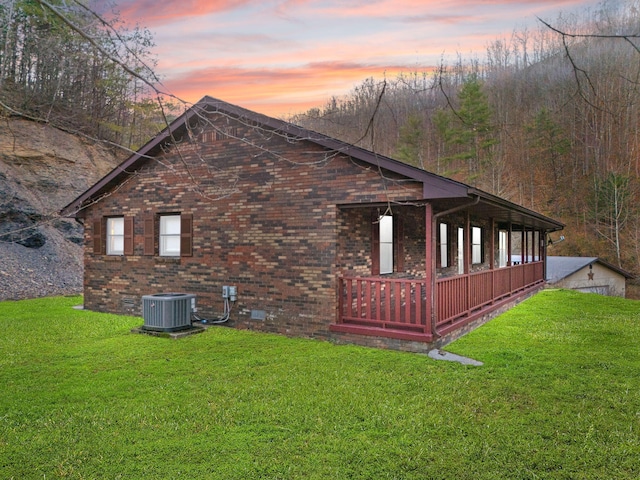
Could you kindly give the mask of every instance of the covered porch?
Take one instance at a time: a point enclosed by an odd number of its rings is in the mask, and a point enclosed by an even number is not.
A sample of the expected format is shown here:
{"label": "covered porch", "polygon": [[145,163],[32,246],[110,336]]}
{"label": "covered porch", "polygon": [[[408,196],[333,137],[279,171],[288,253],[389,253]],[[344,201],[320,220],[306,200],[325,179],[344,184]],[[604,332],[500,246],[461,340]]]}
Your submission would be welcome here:
{"label": "covered porch", "polygon": [[[430,343],[476,320],[541,288],[545,282],[546,238],[550,232],[561,229],[562,225],[527,209],[479,195],[466,201],[441,199],[418,205],[357,206],[358,214],[344,208],[345,223],[369,219],[370,245],[364,245],[366,227],[360,226],[351,242],[360,245],[360,252],[370,252],[368,261],[349,251],[354,247],[345,242],[342,253],[353,256],[355,261],[351,266],[340,265],[342,272],[338,280],[338,309],[336,323],[331,326],[331,331]],[[385,233],[382,218],[392,216],[392,232]]]}

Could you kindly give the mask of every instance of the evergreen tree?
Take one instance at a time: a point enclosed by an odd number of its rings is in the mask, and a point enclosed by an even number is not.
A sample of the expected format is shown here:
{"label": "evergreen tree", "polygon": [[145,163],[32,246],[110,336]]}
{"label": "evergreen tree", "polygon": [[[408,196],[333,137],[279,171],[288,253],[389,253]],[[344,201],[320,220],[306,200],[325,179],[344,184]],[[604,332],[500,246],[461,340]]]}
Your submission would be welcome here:
{"label": "evergreen tree", "polygon": [[472,76],[463,85],[458,94],[459,107],[452,109],[441,109],[436,115],[434,123],[442,137],[445,144],[453,152],[445,156],[444,160],[458,166],[457,171],[463,170],[463,180],[472,183],[482,183],[483,175],[491,168],[493,161],[493,147],[498,144],[497,134],[492,122],[492,114],[487,97],[482,90],[482,84],[476,76]]}
{"label": "evergreen tree", "polygon": [[400,160],[411,165],[424,169],[423,145],[425,141],[425,130],[422,118],[417,113],[411,113],[408,117],[406,122],[402,126],[399,131],[399,137],[396,149],[396,157]]}

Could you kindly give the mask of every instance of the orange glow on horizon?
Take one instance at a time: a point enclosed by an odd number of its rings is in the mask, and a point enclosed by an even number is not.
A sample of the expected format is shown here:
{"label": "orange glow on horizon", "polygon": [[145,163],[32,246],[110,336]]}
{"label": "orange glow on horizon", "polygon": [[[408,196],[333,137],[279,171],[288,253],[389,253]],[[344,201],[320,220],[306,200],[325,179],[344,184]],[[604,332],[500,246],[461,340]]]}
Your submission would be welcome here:
{"label": "orange glow on horizon", "polygon": [[161,2],[154,0],[118,0],[121,17],[133,24],[142,23],[153,30],[158,75],[164,79],[160,89],[188,102],[195,102],[207,95],[265,114],[281,118],[323,107],[334,97],[342,98],[367,79],[395,81],[399,74],[429,73],[440,63],[453,65],[461,57],[470,59],[482,56],[493,41],[503,39],[508,48],[521,48],[511,35],[522,28],[536,28],[536,17],[544,18],[557,17],[561,10],[598,4],[601,0],[495,0],[491,2],[479,0],[380,0],[363,2],[359,0],[288,0],[284,2],[264,2],[257,0],[188,0]]}
{"label": "orange glow on horizon", "polygon": [[[341,69],[337,66],[326,65],[321,67],[273,71],[247,71],[240,69],[211,69],[191,72],[185,76],[165,82],[167,89],[177,97],[190,103],[195,103],[206,95],[267,115],[279,118],[285,118],[298,113],[304,113],[311,108],[322,108],[333,97],[341,97],[347,94],[369,77],[381,82],[385,79],[392,81],[401,73],[409,73],[408,69],[396,66],[386,68],[376,67],[354,67]],[[420,72],[432,72],[434,68],[420,69]]]}

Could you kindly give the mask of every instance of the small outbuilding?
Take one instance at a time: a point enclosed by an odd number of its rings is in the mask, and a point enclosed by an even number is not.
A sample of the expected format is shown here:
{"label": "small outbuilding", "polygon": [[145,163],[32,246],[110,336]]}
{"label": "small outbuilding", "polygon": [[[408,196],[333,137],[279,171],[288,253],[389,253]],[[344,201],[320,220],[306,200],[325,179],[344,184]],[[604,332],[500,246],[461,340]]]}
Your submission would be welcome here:
{"label": "small outbuilding", "polygon": [[588,293],[595,293],[603,295],[625,297],[626,291],[626,280],[634,278],[632,274],[622,269],[608,263],[597,257],[582,257],[548,256],[547,261],[547,283],[555,287],[571,289]]}

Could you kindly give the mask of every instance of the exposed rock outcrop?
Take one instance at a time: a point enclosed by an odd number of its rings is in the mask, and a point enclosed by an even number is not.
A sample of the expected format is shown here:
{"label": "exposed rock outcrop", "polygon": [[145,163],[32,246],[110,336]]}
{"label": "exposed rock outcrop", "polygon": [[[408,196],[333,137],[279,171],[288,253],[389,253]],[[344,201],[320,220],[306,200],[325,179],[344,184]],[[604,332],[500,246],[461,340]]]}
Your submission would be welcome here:
{"label": "exposed rock outcrop", "polygon": [[21,119],[0,119],[0,300],[28,298],[51,295],[80,293],[82,289],[83,265],[83,228],[75,220],[59,218],[57,212],[108,172],[118,163],[114,154],[103,146],[45,125]]}

